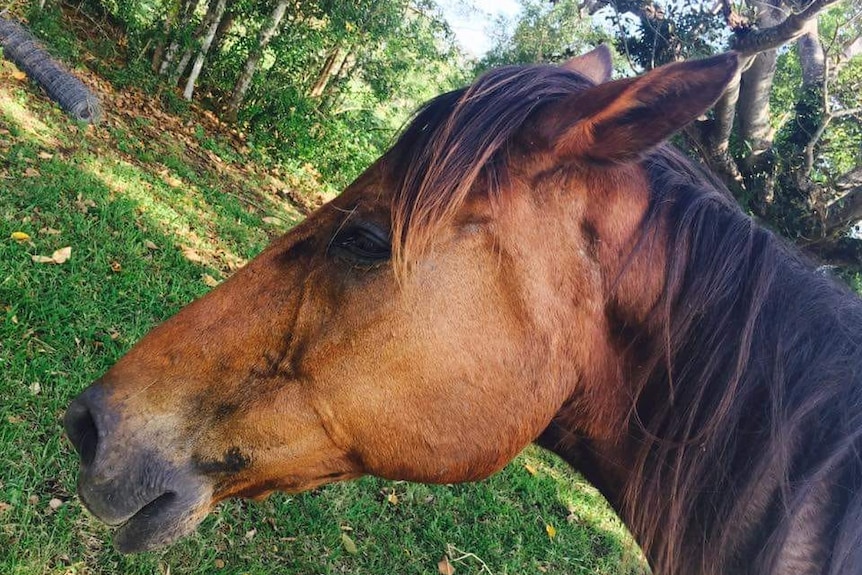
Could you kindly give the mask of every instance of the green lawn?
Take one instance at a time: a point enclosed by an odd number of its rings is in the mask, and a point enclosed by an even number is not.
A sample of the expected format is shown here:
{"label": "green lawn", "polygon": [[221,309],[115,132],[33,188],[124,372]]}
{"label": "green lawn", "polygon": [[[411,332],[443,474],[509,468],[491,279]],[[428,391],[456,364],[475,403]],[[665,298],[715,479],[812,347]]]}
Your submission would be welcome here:
{"label": "green lawn", "polygon": [[[327,573],[405,574],[438,572],[438,561],[447,553],[457,573],[592,573],[619,574],[644,572],[638,550],[597,492],[555,458],[531,447],[495,478],[473,485],[427,486],[367,478],[296,496],[275,496],[262,503],[233,501],[223,505],[205,521],[196,534],[161,553],[121,556],[111,547],[109,530],[84,511],[74,495],[77,460],[61,429],[62,412],[69,400],[109,366],[143,334],[259,252],[273,235],[283,232],[300,219],[299,211],[271,186],[273,180],[203,126],[201,117],[191,114],[174,124],[190,127],[184,135],[164,130],[168,118],[137,113],[135,94],[110,92],[107,120],[97,128],[74,125],[31,84],[16,78],[14,66],[0,59],[0,508],[0,574]],[[32,255],[48,256],[63,247],[72,247],[71,259],[59,265],[33,262]],[[14,232],[26,233],[30,240],[11,239]]]}

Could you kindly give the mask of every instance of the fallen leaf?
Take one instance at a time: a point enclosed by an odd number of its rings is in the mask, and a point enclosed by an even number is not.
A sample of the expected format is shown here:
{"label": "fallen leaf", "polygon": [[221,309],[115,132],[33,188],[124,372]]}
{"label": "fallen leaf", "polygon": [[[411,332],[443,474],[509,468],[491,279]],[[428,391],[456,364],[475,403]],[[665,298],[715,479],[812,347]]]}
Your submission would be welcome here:
{"label": "fallen leaf", "polygon": [[217,569],[221,569],[225,567],[225,563],[226,562],[221,559],[217,559],[214,561],[214,565]]}
{"label": "fallen leaf", "polygon": [[60,230],[55,229],[48,227],[39,230],[40,234],[51,235],[58,235],[61,233]]}
{"label": "fallen leaf", "polygon": [[16,70],[11,73],[13,79],[17,81],[22,81],[26,80],[27,76],[25,72],[18,70]]}
{"label": "fallen leaf", "polygon": [[96,206],[95,202],[90,199],[86,199],[79,193],[75,201],[76,206],[80,212],[85,214],[88,213],[89,209]]}
{"label": "fallen leaf", "polygon": [[218,286],[220,282],[213,277],[209,274],[203,274],[202,279],[203,283],[209,287],[214,287]]}
{"label": "fallen leaf", "polygon": [[49,506],[52,510],[56,510],[60,508],[63,504],[64,502],[61,500],[57,498],[52,498],[49,502]]}
{"label": "fallen leaf", "polygon": [[552,540],[554,539],[557,533],[556,529],[551,525],[546,523],[545,528],[546,532],[549,538]]}
{"label": "fallen leaf", "polygon": [[30,257],[35,263],[56,264],[62,264],[70,259],[72,251],[72,247],[66,246],[68,247],[61,248],[57,250],[50,256],[34,255]]}
{"label": "fallen leaf", "polygon": [[262,218],[262,222],[272,225],[279,225],[283,222],[280,218],[269,216]]}
{"label": "fallen leaf", "polygon": [[354,542],[346,533],[342,532],[341,535],[341,541],[344,548],[347,553],[354,555],[358,553],[357,545]]}
{"label": "fallen leaf", "polygon": [[147,249],[152,250],[154,251],[159,249],[159,248],[156,244],[149,240],[144,240],[144,244]]}
{"label": "fallen leaf", "polygon": [[449,561],[448,556],[444,556],[437,564],[438,568],[438,572],[442,575],[454,575],[455,569]]}
{"label": "fallen leaf", "polygon": [[15,231],[17,232],[12,232],[10,236],[12,240],[14,240],[20,243],[26,242],[31,239],[29,235],[25,232]]}
{"label": "fallen leaf", "polygon": [[13,424],[13,425],[18,424],[24,421],[22,417],[13,415],[12,416],[8,416],[7,419],[8,423]]}
{"label": "fallen leaf", "polygon": [[195,263],[201,263],[203,260],[202,256],[195,250],[189,247],[185,247],[181,250],[185,258]]}
{"label": "fallen leaf", "polygon": [[53,154],[44,151],[37,153],[37,156],[41,159],[45,160],[49,160],[53,158]]}
{"label": "fallen leaf", "polygon": [[30,384],[29,388],[30,392],[34,395],[38,395],[41,391],[41,386],[39,382],[34,382]]}
{"label": "fallen leaf", "polygon": [[113,273],[118,273],[122,271],[122,267],[120,263],[116,261],[112,261],[110,264],[110,267]]}
{"label": "fallen leaf", "polygon": [[250,540],[256,535],[257,531],[256,529],[251,529],[245,533],[244,537],[246,540]]}
{"label": "fallen leaf", "polygon": [[536,476],[538,472],[536,468],[529,464],[525,463],[524,467],[529,474],[533,476]]}
{"label": "fallen leaf", "polygon": [[165,182],[172,187],[177,188],[182,187],[183,183],[181,180],[173,176],[168,175],[170,176],[165,177]]}
{"label": "fallen leaf", "polygon": [[387,501],[391,504],[396,506],[399,502],[399,499],[397,495],[393,492],[394,493],[390,493],[387,497]]}
{"label": "fallen leaf", "polygon": [[54,252],[51,257],[55,264],[60,264],[65,263],[71,256],[72,248],[68,246],[59,249]]}
{"label": "fallen leaf", "polygon": [[28,167],[24,172],[24,177],[32,178],[33,177],[38,177],[41,175],[39,171],[31,167]]}

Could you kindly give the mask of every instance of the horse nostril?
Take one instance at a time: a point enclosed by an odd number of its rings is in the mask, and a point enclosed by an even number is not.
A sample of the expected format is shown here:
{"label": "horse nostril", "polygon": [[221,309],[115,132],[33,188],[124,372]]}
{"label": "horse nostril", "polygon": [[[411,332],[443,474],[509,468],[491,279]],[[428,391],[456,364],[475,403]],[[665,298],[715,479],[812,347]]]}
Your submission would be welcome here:
{"label": "horse nostril", "polygon": [[98,442],[98,429],[90,410],[81,398],[77,398],[69,405],[64,418],[64,426],[68,436],[79,455],[84,466],[88,466],[92,464],[95,458]]}

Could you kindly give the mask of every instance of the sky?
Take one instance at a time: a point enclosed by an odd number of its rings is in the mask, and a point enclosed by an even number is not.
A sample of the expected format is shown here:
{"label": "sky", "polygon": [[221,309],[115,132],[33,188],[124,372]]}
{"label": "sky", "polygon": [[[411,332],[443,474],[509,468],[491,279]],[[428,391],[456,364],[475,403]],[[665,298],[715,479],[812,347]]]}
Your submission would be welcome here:
{"label": "sky", "polygon": [[439,0],[446,18],[456,35],[458,41],[467,53],[478,57],[484,54],[491,46],[491,40],[488,33],[488,29],[493,23],[497,15],[503,15],[511,17],[518,13],[520,7],[517,0],[473,0],[469,2],[454,0]]}

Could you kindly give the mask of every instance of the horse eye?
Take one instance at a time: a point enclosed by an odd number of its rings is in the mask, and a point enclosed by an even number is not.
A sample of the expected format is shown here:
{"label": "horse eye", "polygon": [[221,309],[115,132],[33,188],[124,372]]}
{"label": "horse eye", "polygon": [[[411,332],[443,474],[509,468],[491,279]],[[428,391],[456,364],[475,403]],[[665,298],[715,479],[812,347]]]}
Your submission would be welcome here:
{"label": "horse eye", "polygon": [[330,245],[330,251],[335,255],[345,257],[360,265],[372,265],[388,260],[391,254],[391,247],[389,238],[387,233],[374,224],[364,222],[354,224],[337,233]]}

